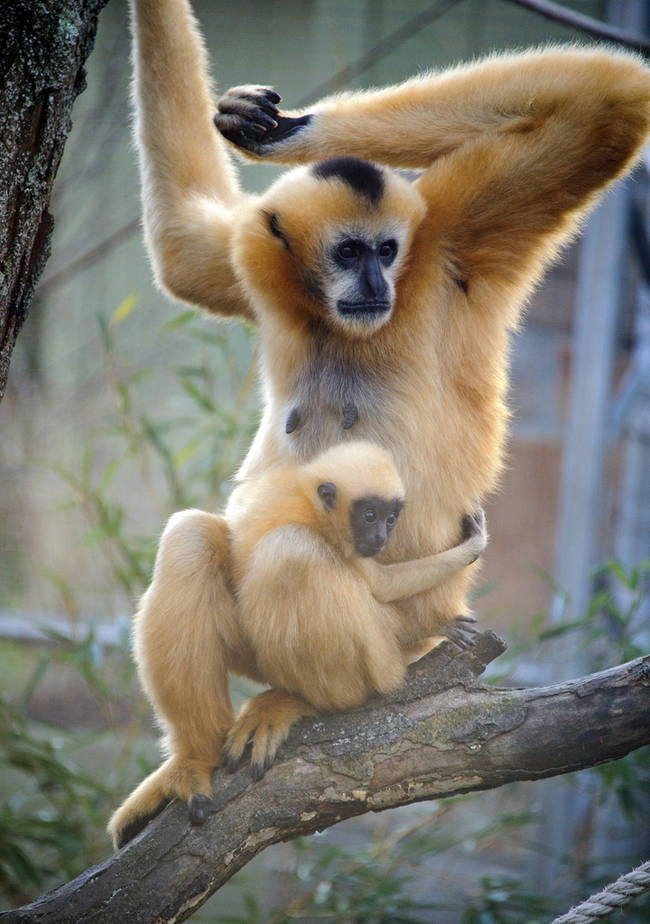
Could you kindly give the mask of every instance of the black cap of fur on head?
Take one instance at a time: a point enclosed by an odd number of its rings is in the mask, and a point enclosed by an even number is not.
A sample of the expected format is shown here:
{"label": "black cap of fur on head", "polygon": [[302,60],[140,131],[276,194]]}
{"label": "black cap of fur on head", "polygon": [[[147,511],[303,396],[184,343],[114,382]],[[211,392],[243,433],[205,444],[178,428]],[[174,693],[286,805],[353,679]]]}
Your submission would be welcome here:
{"label": "black cap of fur on head", "polygon": [[335,177],[341,179],[357,192],[367,197],[373,205],[377,205],[381,199],[384,191],[384,177],[381,169],[371,163],[352,156],[342,156],[315,163],[312,169],[315,176],[324,179]]}

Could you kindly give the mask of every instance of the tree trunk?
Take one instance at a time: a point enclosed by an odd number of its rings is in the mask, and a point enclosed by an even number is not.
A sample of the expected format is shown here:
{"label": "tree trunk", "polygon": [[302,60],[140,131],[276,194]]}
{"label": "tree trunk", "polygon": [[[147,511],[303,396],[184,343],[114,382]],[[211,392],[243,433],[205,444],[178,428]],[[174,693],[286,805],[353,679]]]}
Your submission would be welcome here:
{"label": "tree trunk", "polygon": [[27,315],[33,292],[48,257],[53,221],[48,209],[52,186],[71,124],[71,111],[75,98],[85,87],[84,63],[93,47],[98,13],[108,0],[53,0],[47,3],[36,3],[32,0],[6,0],[0,3],[0,34],[3,38],[0,65],[0,239],[0,401],[4,393],[12,351],[19,331]]}
{"label": "tree trunk", "polygon": [[650,656],[611,670],[549,687],[510,690],[486,687],[475,678],[506,647],[493,633],[484,633],[473,651],[461,654],[448,642],[410,668],[406,685],[391,697],[376,698],[361,709],[300,722],[263,781],[253,783],[247,766],[230,776],[216,770],[212,812],[204,827],[191,828],[184,805],[173,803],[118,854],[67,884],[20,909],[0,915],[1,924],[17,922],[168,922],[185,920],[240,868],[268,845],[326,828],[345,818],[418,801],[499,786],[510,781],[538,779],[581,769],[618,758],[650,741]]}

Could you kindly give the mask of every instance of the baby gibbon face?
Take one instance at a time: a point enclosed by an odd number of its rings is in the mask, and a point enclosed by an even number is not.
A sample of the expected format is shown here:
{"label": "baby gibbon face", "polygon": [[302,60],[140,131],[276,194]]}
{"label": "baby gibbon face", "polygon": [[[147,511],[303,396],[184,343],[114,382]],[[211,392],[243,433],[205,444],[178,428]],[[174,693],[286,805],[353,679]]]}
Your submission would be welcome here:
{"label": "baby gibbon face", "polygon": [[337,508],[344,506],[347,511],[347,524],[349,528],[355,553],[361,557],[372,557],[380,553],[385,546],[404,505],[404,501],[398,497],[386,497],[376,494],[348,498],[340,497],[335,484],[331,482],[319,484],[317,492],[324,509],[330,512],[342,525],[346,523],[344,512]]}
{"label": "baby gibbon face", "polygon": [[370,495],[353,501],[349,513],[349,519],[354,539],[355,552],[361,557],[371,557],[376,555],[384,548],[395,525],[403,505],[403,501],[393,498],[389,500],[376,495]]}
{"label": "baby gibbon face", "polygon": [[[275,184],[257,206],[255,239],[242,237],[243,246],[237,249],[243,264],[257,269],[247,274],[249,279],[264,277],[268,285],[277,278],[286,302],[288,296],[303,306],[301,310],[320,317],[349,335],[363,337],[369,336],[389,321],[396,301],[396,285],[414,233],[424,214],[424,203],[418,192],[403,178],[374,164],[352,157],[339,157],[290,171]],[[261,260],[268,266],[272,252],[283,268],[282,275],[276,271],[260,274]],[[279,289],[273,285],[263,294],[274,299]],[[268,247],[261,248],[261,219]]]}
{"label": "baby gibbon face", "polygon": [[384,548],[404,506],[404,488],[389,451],[366,441],[353,441],[331,447],[302,467],[299,475],[305,491],[320,512],[318,517],[324,530],[342,550],[344,555],[375,556]]}

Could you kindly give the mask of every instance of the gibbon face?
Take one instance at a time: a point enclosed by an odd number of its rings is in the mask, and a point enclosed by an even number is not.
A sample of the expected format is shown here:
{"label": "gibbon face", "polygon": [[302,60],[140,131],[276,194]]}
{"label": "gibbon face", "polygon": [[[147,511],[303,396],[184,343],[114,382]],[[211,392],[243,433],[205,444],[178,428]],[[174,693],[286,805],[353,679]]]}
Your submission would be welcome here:
{"label": "gibbon face", "polygon": [[382,326],[389,318],[393,308],[395,297],[395,275],[392,269],[401,246],[395,237],[386,237],[387,229],[379,229],[379,233],[372,234],[371,229],[361,226],[341,228],[336,238],[326,245],[321,276],[322,304],[334,321],[340,325],[360,328],[360,333]]}
{"label": "gibbon face", "polygon": [[304,466],[301,475],[305,490],[322,512],[324,532],[336,535],[335,542],[345,553],[372,558],[384,548],[404,506],[404,489],[390,454],[382,448],[365,441],[354,441],[332,447]]}
{"label": "gibbon face", "polygon": [[378,554],[385,546],[391,533],[395,526],[400,512],[405,503],[400,498],[386,498],[376,495],[369,495],[353,501],[349,514],[350,523],[354,538],[355,550],[360,557],[372,557]]}
{"label": "gibbon face", "polygon": [[[264,301],[278,299],[286,313],[288,300],[303,315],[307,313],[352,336],[367,337],[387,323],[395,306],[397,282],[405,261],[414,232],[424,215],[424,202],[418,193],[406,180],[387,170],[357,158],[340,157],[293,170],[283,176],[256,205],[235,247],[235,259],[242,268],[245,280]],[[266,235],[266,247],[260,247],[262,234]]]}
{"label": "gibbon face", "polygon": [[374,557],[384,548],[404,506],[403,498],[397,496],[374,494],[367,494],[359,497],[351,496],[340,497],[336,486],[332,481],[318,485],[317,492],[325,511],[329,511],[333,515],[339,505],[344,508],[336,515],[341,525],[349,527],[350,535],[348,541],[359,557]]}

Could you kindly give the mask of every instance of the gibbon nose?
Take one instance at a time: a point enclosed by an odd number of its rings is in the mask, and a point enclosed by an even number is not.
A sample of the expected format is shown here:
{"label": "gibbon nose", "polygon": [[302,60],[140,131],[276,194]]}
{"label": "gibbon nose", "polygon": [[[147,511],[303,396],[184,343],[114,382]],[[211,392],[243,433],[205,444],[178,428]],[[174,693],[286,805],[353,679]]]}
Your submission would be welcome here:
{"label": "gibbon nose", "polygon": [[369,544],[373,550],[373,554],[376,554],[383,549],[387,541],[387,532],[385,526],[378,526],[366,537]]}
{"label": "gibbon nose", "polygon": [[383,299],[387,292],[387,285],[382,273],[378,258],[374,252],[365,254],[362,272],[362,280],[364,291],[363,295],[379,299]]}
{"label": "gibbon nose", "polygon": [[373,528],[364,530],[362,535],[355,537],[355,548],[357,553],[363,557],[372,557],[378,554],[384,547],[387,541],[387,531],[385,526],[377,525]]}

